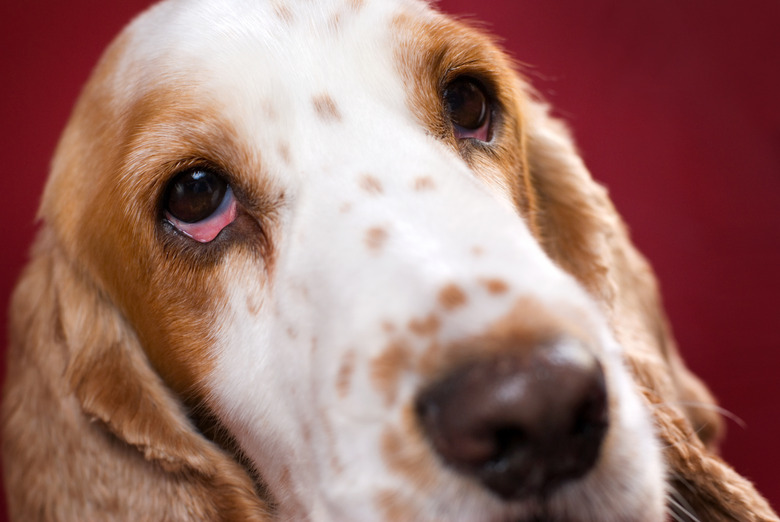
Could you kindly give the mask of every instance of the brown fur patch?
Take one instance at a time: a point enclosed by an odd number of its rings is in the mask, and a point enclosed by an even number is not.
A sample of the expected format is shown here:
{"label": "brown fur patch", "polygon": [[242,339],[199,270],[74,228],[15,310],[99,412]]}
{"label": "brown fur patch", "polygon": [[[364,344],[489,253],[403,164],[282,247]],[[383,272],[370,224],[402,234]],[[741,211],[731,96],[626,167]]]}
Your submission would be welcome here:
{"label": "brown fur patch", "polygon": [[381,194],[384,190],[381,181],[375,177],[370,175],[366,175],[361,178],[359,182],[359,186],[366,192],[373,195]]}
{"label": "brown fur patch", "polygon": [[554,312],[535,300],[528,298],[522,298],[517,300],[508,313],[493,323],[481,335],[443,346],[436,342],[431,343],[418,360],[417,371],[427,379],[434,378],[474,359],[500,353],[520,353],[557,340],[564,336],[579,340],[589,346],[597,346],[596,341],[591,337],[584,319],[572,319],[569,315],[576,317],[576,312],[564,316]]}
{"label": "brown fur patch", "polygon": [[411,521],[419,518],[419,514],[414,511],[411,507],[408,500],[401,497],[399,491],[387,490],[381,490],[373,496],[379,510],[384,516],[384,520],[393,521]]}
{"label": "brown fur patch", "polygon": [[341,26],[342,22],[342,18],[340,13],[336,13],[328,20],[328,27],[332,32],[337,33]]}
{"label": "brown fur patch", "polygon": [[422,176],[424,177],[419,177],[415,179],[414,184],[414,191],[423,191],[432,190],[436,188],[436,184],[432,177],[428,176]]}
{"label": "brown fur patch", "polygon": [[262,309],[262,298],[259,294],[259,292],[249,292],[246,302],[247,308],[250,314],[254,316],[259,315]]}
{"label": "brown fur patch", "polygon": [[283,4],[279,2],[274,2],[273,7],[274,14],[282,21],[287,24],[291,24],[293,21],[293,16],[292,12],[288,6]]}
{"label": "brown fur patch", "polygon": [[388,406],[392,405],[396,399],[400,377],[406,371],[412,368],[412,354],[410,349],[405,343],[398,341],[394,341],[389,344],[385,350],[371,361],[370,366],[370,375],[372,383],[377,391],[384,397],[385,403]]}
{"label": "brown fur patch", "polygon": [[348,202],[344,202],[339,208],[339,212],[342,213],[348,213],[350,212],[352,208],[352,204]]}
{"label": "brown fur patch", "polygon": [[342,358],[336,381],[336,387],[339,397],[344,398],[348,394],[350,389],[352,376],[354,371],[356,355],[355,350],[349,350]]}
{"label": "brown fur patch", "polygon": [[388,239],[388,232],[384,229],[380,227],[372,227],[366,231],[365,242],[367,246],[372,252],[376,253],[380,251]]}
{"label": "brown fur patch", "polygon": [[[273,199],[264,182],[257,182],[257,173],[264,171],[255,150],[243,140],[210,98],[207,104],[195,87],[172,84],[145,92],[130,105],[109,89],[113,82],[98,82],[110,64],[103,63],[84,91],[60,143],[42,205],[43,218],[54,227],[72,256],[77,252],[84,271],[92,276],[99,291],[119,307],[139,338],[152,363],[173,390],[190,399],[199,395],[213,364],[214,325],[216,310],[226,303],[220,260],[229,255],[234,262],[248,262],[266,269],[266,277],[271,274],[274,254],[266,233],[273,229],[271,222]],[[158,201],[168,179],[179,170],[204,164],[232,174],[234,192],[245,202],[235,222],[209,245],[200,245],[177,233],[159,219]],[[95,211],[102,219],[94,220]],[[74,198],[75,187],[81,187]]]}
{"label": "brown fur patch", "polygon": [[392,472],[400,475],[410,482],[414,487],[423,492],[429,492],[437,483],[439,478],[437,467],[427,443],[422,436],[413,406],[409,404],[403,408],[401,426],[390,425],[386,427],[381,436],[381,456]]}
{"label": "brown fur patch", "polygon": [[493,278],[481,279],[480,282],[486,289],[490,294],[497,295],[506,293],[508,289],[508,285],[504,280]]}
{"label": "brown fur patch", "polygon": [[409,323],[409,330],[413,333],[420,336],[428,336],[436,334],[441,326],[441,322],[435,314],[430,314],[429,316],[423,319],[412,319]]}
{"label": "brown fur patch", "polygon": [[291,165],[291,156],[289,144],[285,142],[280,142],[277,148],[279,155],[283,162],[287,165]]}
{"label": "brown fur patch", "polygon": [[[495,187],[514,201],[528,223],[531,230],[538,236],[535,220],[536,201],[527,166],[523,110],[526,102],[525,83],[515,71],[512,63],[488,35],[464,23],[442,16],[422,19],[404,11],[396,16],[392,23],[397,38],[395,55],[396,69],[403,79],[407,90],[407,102],[423,127],[457,151],[482,181]],[[442,88],[454,79],[467,75],[483,84],[501,117],[493,119],[490,143],[476,147],[472,141],[456,139],[442,102]],[[501,175],[495,176],[496,166]]]}
{"label": "brown fur patch", "polygon": [[312,100],[315,112],[321,120],[329,123],[341,121],[342,117],[337,105],[330,95],[326,94],[315,96]]}
{"label": "brown fur patch", "polygon": [[447,285],[439,292],[438,297],[439,304],[446,310],[451,311],[466,304],[467,300],[467,296],[461,288],[455,284],[452,283]]}

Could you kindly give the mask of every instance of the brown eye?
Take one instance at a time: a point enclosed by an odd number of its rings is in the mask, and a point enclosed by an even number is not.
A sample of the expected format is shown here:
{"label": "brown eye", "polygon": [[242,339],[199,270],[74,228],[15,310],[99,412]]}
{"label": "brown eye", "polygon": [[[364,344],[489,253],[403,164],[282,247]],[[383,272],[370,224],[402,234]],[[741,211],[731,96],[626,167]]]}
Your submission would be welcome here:
{"label": "brown eye", "polygon": [[455,134],[458,139],[473,138],[483,141],[488,141],[490,118],[490,109],[487,96],[481,84],[473,78],[467,77],[460,77],[451,82],[445,89],[443,95],[443,100],[447,115],[453,124]]}
{"label": "brown eye", "polygon": [[220,176],[207,170],[200,170],[196,169],[183,172],[174,177],[169,185],[165,199],[165,209],[171,216],[184,223],[194,223],[204,220],[216,212],[223,200],[228,189],[226,181]]}

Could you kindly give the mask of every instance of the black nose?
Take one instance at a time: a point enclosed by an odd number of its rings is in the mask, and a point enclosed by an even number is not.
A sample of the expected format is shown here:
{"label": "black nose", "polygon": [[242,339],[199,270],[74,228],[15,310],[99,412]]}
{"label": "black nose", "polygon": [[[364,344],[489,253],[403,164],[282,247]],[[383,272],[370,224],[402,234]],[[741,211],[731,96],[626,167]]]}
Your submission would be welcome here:
{"label": "black nose", "polygon": [[583,476],[596,462],[608,422],[607,395],[602,367],[590,351],[576,341],[566,340],[553,345],[538,347],[529,353],[492,355],[466,364],[426,389],[417,398],[417,411],[425,431],[434,448],[447,464],[477,479],[496,494],[506,499],[519,499],[533,495],[546,495],[562,483]]}

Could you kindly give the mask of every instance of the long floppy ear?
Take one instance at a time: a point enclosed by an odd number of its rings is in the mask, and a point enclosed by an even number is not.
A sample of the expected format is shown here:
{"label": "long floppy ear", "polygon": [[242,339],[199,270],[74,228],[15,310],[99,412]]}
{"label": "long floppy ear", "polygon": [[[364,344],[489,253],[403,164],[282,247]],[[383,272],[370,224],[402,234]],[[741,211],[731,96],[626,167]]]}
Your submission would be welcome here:
{"label": "long floppy ear", "polygon": [[197,432],[179,404],[152,369],[131,329],[112,305],[97,291],[87,276],[64,255],[50,230],[43,228],[33,251],[33,258],[14,293],[11,312],[11,339],[4,401],[2,407],[4,472],[11,517],[15,520],[267,520],[265,505],[259,500],[250,477],[234,460]]}
{"label": "long floppy ear", "polygon": [[554,261],[574,276],[600,301],[618,340],[626,349],[628,362],[655,417],[669,467],[670,481],[675,491],[670,492],[670,509],[691,509],[700,520],[777,520],[776,515],[750,482],[740,476],[714,454],[723,429],[713,398],[703,383],[687,369],[679,355],[662,308],[655,277],[647,262],[631,243],[628,233],[603,187],[594,182],[576,151],[566,126],[551,117],[546,105],[530,100],[524,108],[526,161],[536,202],[534,217],[542,244]]}

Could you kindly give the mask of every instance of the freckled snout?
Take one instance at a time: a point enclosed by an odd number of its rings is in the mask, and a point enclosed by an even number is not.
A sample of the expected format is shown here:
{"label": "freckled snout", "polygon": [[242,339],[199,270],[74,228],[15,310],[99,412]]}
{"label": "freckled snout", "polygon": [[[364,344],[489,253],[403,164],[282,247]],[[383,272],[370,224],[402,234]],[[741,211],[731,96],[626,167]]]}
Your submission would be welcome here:
{"label": "freckled snout", "polygon": [[503,499],[517,499],[537,495],[544,496],[563,483],[586,475],[597,459],[608,424],[607,392],[602,368],[595,356],[582,344],[567,338],[555,343],[542,345],[519,353],[501,353],[481,357],[461,366],[424,390],[418,397],[416,405],[421,424],[434,449],[447,464],[478,481]]}

